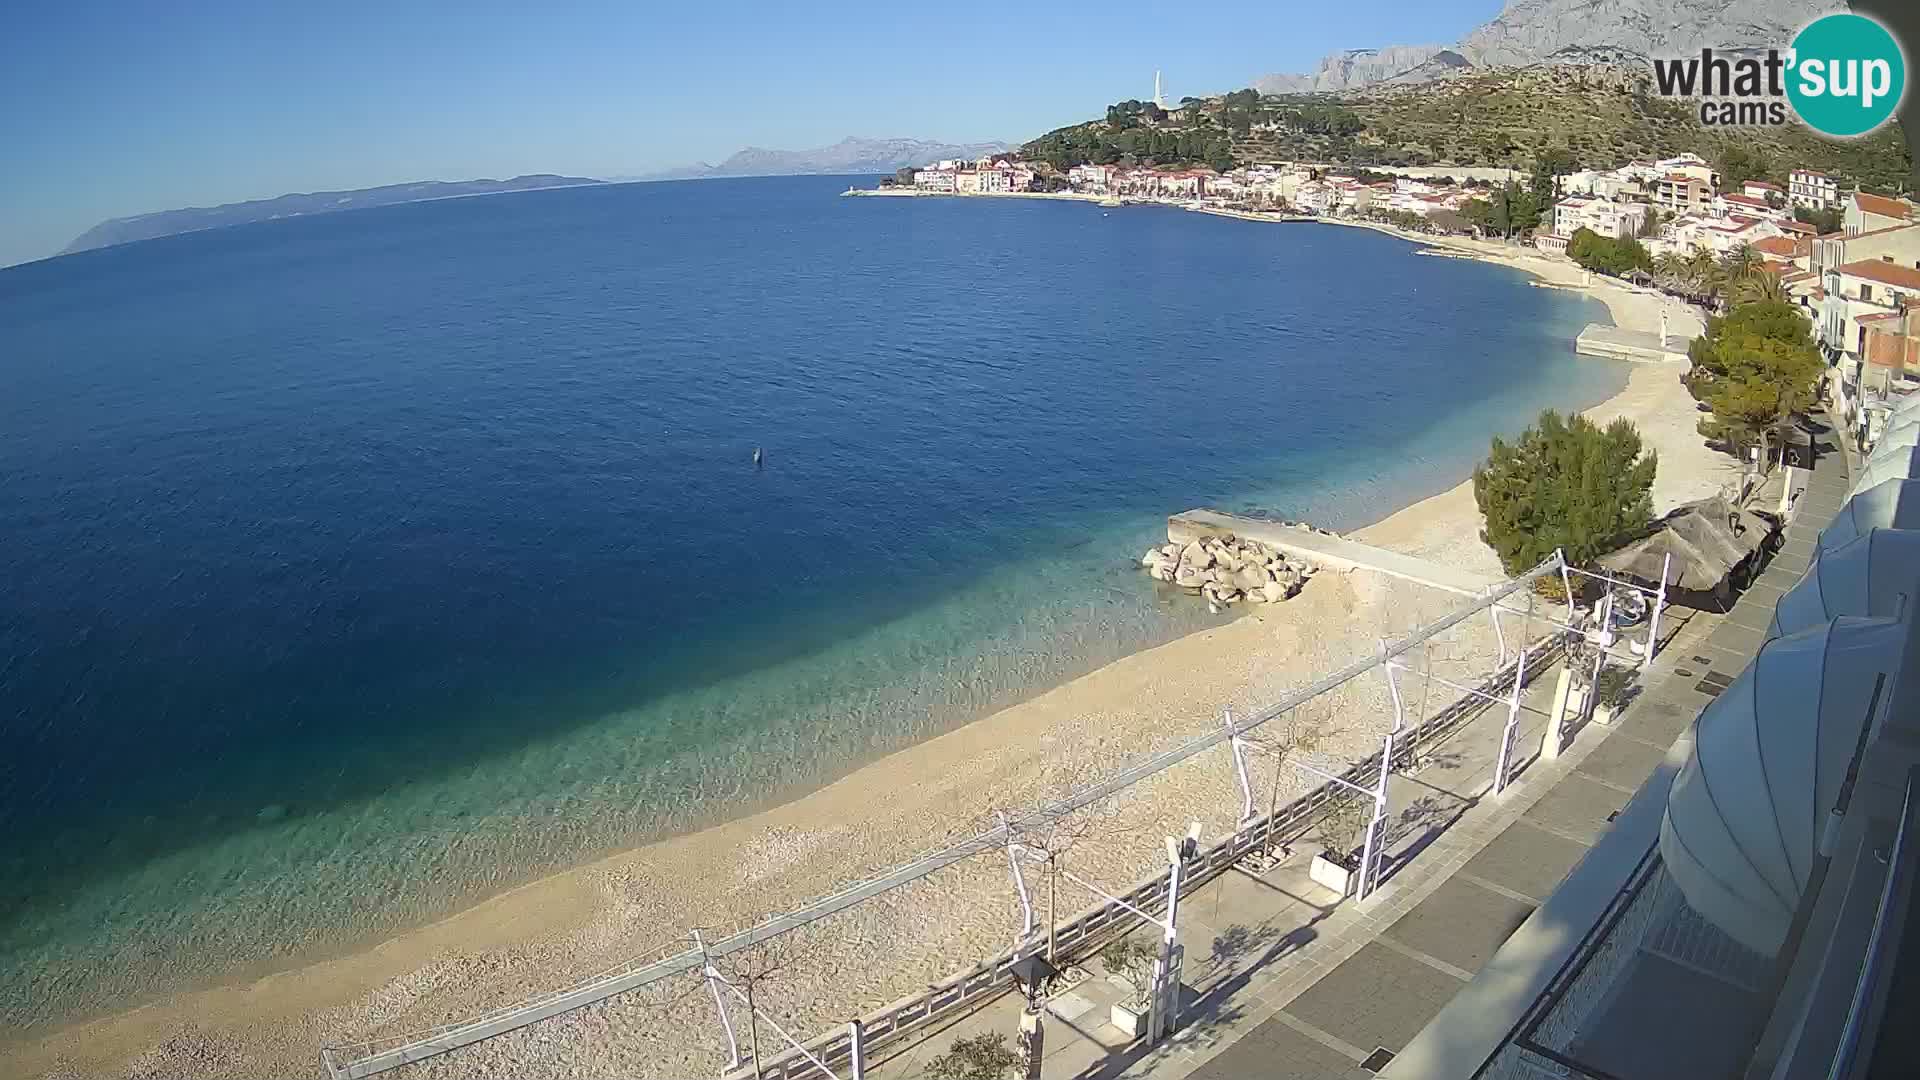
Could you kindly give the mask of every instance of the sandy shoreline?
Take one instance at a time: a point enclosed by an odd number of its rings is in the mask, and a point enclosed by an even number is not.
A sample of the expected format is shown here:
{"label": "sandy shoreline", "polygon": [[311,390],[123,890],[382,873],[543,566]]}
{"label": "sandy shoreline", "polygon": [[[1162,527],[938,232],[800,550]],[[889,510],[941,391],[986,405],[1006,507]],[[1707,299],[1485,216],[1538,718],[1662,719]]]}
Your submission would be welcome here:
{"label": "sandy shoreline", "polygon": [[[1221,707],[1252,708],[1453,607],[1454,598],[1366,575],[1321,574],[1294,600],[1123,659],[1026,702],[872,763],[819,790],[774,808],[557,873],[347,956],[215,989],[173,995],[132,1011],[0,1047],[6,1075],[224,1077],[315,1074],[318,1046],[446,1023],[565,984],[628,958],[677,950],[695,924],[724,932],[969,833],[992,809],[1025,807],[1216,724]],[[771,1008],[808,1033],[905,993],[1006,945],[1015,921],[1003,863],[978,859],[790,937],[787,969],[766,984]],[[676,986],[664,997],[629,995],[392,1075],[712,1075],[720,1048],[710,1004]],[[1074,848],[1075,871],[1118,884],[1152,866],[1157,838],[1200,813],[1216,836],[1236,801],[1223,751],[1211,751],[1116,798],[1099,838]],[[1670,365],[1636,365],[1623,392],[1587,412],[1596,421],[1628,416],[1662,457],[1654,498],[1658,509],[1718,490],[1738,472],[1731,459],[1710,453],[1694,431],[1695,408]],[[1499,564],[1483,543],[1468,482],[1360,529],[1357,538],[1495,575]],[[1501,245],[1411,236],[1380,228],[1413,241],[1513,267],[1603,300],[1620,326],[1655,331],[1664,306],[1676,335],[1697,333],[1698,317],[1682,305],[1605,281],[1586,289],[1575,267]],[[1384,709],[1384,688],[1359,684],[1339,691],[1318,724],[1323,754],[1347,758],[1372,750]],[[1491,644],[1477,622],[1462,627],[1440,670],[1467,677],[1486,669]],[[892,956],[887,972],[866,969],[880,942]]]}

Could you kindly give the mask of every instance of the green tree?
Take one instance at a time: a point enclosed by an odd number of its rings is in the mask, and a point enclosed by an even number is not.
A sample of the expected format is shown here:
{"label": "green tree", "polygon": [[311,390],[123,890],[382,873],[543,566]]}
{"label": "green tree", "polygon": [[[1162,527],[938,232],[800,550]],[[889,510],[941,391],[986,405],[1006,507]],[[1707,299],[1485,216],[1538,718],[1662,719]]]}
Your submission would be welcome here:
{"label": "green tree", "polygon": [[1495,210],[1491,200],[1483,198],[1472,198],[1463,204],[1460,211],[1461,216],[1475,228],[1484,233],[1495,233]]}
{"label": "green tree", "polygon": [[1759,270],[1734,284],[1731,299],[1738,305],[1748,305],[1762,303],[1790,303],[1790,296],[1779,275],[1765,270]]}
{"label": "green tree", "polygon": [[1019,1054],[1007,1044],[1007,1037],[1002,1033],[983,1033],[976,1036],[957,1038],[947,1053],[935,1057],[928,1065],[924,1075],[929,1080],[1003,1080],[1025,1064]]}
{"label": "green tree", "polygon": [[1795,219],[1803,223],[1814,225],[1823,235],[1842,231],[1844,224],[1844,210],[1837,208],[1814,209],[1809,207],[1802,206],[1794,208]]}
{"label": "green tree", "polygon": [[1207,155],[1207,164],[1216,171],[1224,173],[1234,168],[1235,160],[1227,142],[1221,140],[1215,142]]}
{"label": "green tree", "polygon": [[1550,147],[1536,153],[1531,189],[1535,197],[1544,205],[1550,205],[1559,199],[1559,178],[1578,170],[1578,162],[1570,151],[1562,147]]}
{"label": "green tree", "polygon": [[1824,366],[1807,321],[1793,305],[1781,299],[1741,304],[1724,316],[1709,319],[1706,332],[1689,346],[1691,369],[1684,380],[1691,393],[1713,413],[1698,424],[1698,431],[1707,439],[1723,442],[1736,456],[1757,445],[1763,462],[1769,459],[1769,433],[1784,419],[1808,406]]}
{"label": "green tree", "polygon": [[1585,564],[1604,552],[1609,541],[1651,520],[1650,490],[1657,468],[1657,454],[1644,448],[1638,429],[1623,418],[1602,429],[1577,414],[1565,418],[1549,409],[1513,443],[1494,437],[1488,459],[1473,472],[1474,495],[1486,523],[1480,537],[1497,553],[1508,573],[1519,574],[1543,561],[1557,548],[1574,564]]}
{"label": "green tree", "polygon": [[1652,268],[1653,260],[1646,248],[1633,238],[1617,239],[1602,236],[1582,227],[1568,240],[1567,255],[1577,264],[1587,269],[1617,277],[1625,276],[1633,271]]}
{"label": "green tree", "polygon": [[1748,180],[1766,179],[1770,171],[1770,164],[1764,155],[1735,142],[1724,148],[1714,161],[1714,171],[1720,175],[1720,190],[1736,190]]}

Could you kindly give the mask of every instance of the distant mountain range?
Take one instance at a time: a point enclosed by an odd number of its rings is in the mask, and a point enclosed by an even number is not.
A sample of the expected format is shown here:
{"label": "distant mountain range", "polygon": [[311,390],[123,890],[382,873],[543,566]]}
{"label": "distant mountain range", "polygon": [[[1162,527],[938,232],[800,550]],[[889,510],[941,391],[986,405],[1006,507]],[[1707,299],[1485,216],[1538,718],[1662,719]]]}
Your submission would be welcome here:
{"label": "distant mountain range", "polygon": [[956,144],[916,139],[873,139],[848,137],[830,146],[806,150],[775,150],[751,147],[739,151],[717,165],[703,163],[630,178],[640,180],[698,179],[702,178],[826,174],[889,173],[903,167],[918,166],[948,158],[975,158],[1008,151],[1011,145],[999,142]]}
{"label": "distant mountain range", "polygon": [[295,194],[210,207],[169,210],[104,221],[81,234],[60,253],[65,254],[206,229],[292,217],[436,199],[603,183],[596,179],[540,174],[501,180],[483,179],[453,182],[426,181],[362,189]]}
{"label": "distant mountain range", "polygon": [[1481,69],[1548,63],[1645,64],[1650,57],[1688,55],[1705,46],[1732,52],[1785,46],[1798,28],[1815,17],[1843,6],[1833,0],[1508,0],[1499,16],[1452,45],[1419,45],[1350,50],[1330,55],[1312,73],[1264,75],[1254,81],[1254,88],[1274,94],[1345,91],[1383,83],[1401,84],[1433,81]]}

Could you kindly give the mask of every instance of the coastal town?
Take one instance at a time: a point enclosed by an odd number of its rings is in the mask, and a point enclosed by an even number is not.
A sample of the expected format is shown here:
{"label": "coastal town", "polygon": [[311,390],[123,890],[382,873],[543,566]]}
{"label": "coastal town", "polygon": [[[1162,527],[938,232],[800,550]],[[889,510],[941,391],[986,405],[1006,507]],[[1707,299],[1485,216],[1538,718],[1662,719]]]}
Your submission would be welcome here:
{"label": "coastal town", "polygon": [[[1029,195],[1097,200],[1106,205],[1158,204],[1259,220],[1365,223],[1432,242],[1458,237],[1506,241],[1542,259],[1565,260],[1700,303],[1714,311],[1725,303],[1710,282],[1731,266],[1743,276],[1767,280],[1766,294],[1794,303],[1810,321],[1833,372],[1827,383],[1828,401],[1866,446],[1878,436],[1897,396],[1920,387],[1920,207],[1910,200],[1850,189],[1832,175],[1800,166],[1787,171],[1785,185],[1753,177],[1730,183],[1707,159],[1690,153],[1606,169],[1571,169],[1546,178],[1551,194],[1530,228],[1502,220],[1501,203],[1528,176],[1507,169],[1380,169],[1293,162],[1260,163],[1219,170],[1204,166],[1175,168],[1083,163],[1061,170],[1011,154],[934,163],[886,178],[877,192],[931,195]],[[1583,235],[1630,247],[1626,263],[1596,266],[1568,249]]]}

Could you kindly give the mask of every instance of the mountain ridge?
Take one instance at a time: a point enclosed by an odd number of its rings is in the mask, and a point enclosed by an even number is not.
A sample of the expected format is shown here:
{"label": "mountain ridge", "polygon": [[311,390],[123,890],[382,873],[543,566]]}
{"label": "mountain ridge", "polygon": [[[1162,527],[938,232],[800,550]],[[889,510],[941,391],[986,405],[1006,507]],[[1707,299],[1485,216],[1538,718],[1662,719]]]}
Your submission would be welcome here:
{"label": "mountain ridge", "polygon": [[919,166],[947,158],[975,158],[1008,151],[1012,145],[995,141],[958,144],[911,138],[868,138],[849,136],[830,146],[799,150],[782,150],[748,146],[718,164],[699,163],[630,178],[637,180],[659,180],[762,176],[891,172],[903,167]]}
{"label": "mountain ridge", "polygon": [[105,220],[85,231],[58,253],[63,255],[173,235],[270,220],[446,198],[602,184],[601,180],[552,174],[528,174],[504,180],[420,181],[356,189],[283,194],[279,196],[214,205],[165,210]]}
{"label": "mountain ridge", "polygon": [[[1312,74],[1266,74],[1253,80],[1254,88],[1274,94],[1337,92],[1379,84],[1429,81],[1471,70],[1547,63],[1583,52],[1606,63],[1637,64],[1657,56],[1689,54],[1703,47],[1739,51],[1785,46],[1799,28],[1815,17],[1843,7],[1826,0],[1507,0],[1500,13],[1450,46],[1418,45],[1346,50],[1325,56]],[[1434,63],[1444,53],[1463,61]]]}

